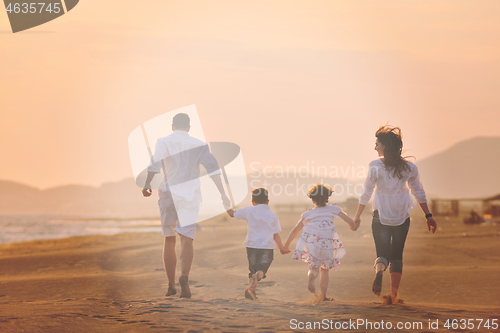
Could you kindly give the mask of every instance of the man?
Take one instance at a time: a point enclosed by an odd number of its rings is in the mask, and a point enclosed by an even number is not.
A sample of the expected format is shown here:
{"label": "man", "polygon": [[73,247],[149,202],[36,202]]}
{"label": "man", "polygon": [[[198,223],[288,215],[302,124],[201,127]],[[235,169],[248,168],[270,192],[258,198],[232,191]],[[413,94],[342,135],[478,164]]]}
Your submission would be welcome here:
{"label": "man", "polygon": [[155,153],[148,168],[148,175],[142,192],[145,197],[152,196],[151,183],[154,175],[163,171],[164,181],[159,189],[159,204],[164,242],[163,257],[164,265],[169,284],[166,296],[171,296],[177,293],[175,286],[175,278],[177,259],[175,248],[176,242],[176,233],[180,234],[181,244],[180,260],[181,264],[181,276],[179,280],[181,288],[180,298],[190,298],[191,294],[188,283],[188,278],[194,255],[193,242],[201,199],[201,194],[199,176],[199,167],[200,163],[206,168],[209,175],[219,190],[225,208],[230,208],[230,201],[225,193],[220,176],[221,172],[218,165],[207,144],[189,135],[190,125],[190,117],[184,113],[180,113],[173,117],[172,129],[173,133],[157,140]]}

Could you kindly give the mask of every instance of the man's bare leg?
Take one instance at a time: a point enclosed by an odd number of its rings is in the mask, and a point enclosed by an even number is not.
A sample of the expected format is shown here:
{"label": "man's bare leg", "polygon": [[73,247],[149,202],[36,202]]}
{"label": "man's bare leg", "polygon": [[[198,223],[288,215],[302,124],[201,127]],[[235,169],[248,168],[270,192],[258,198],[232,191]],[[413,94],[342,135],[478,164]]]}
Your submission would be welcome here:
{"label": "man's bare leg", "polygon": [[191,294],[188,283],[188,276],[193,262],[194,254],[193,239],[182,235],[180,235],[181,241],[181,252],[180,256],[181,266],[181,276],[179,280],[181,287],[181,293],[180,298],[191,298]]}
{"label": "man's bare leg", "polygon": [[164,243],[163,258],[164,266],[169,284],[168,290],[166,296],[176,295],[175,281],[175,277],[177,260],[175,248],[176,242],[176,236],[165,237]]}

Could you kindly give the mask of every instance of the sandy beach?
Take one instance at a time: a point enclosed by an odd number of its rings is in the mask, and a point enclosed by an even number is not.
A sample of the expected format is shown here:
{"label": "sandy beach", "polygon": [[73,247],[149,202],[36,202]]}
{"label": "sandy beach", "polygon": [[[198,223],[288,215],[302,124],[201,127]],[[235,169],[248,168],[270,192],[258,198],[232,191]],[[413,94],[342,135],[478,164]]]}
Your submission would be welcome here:
{"label": "sandy beach", "polygon": [[[361,228],[354,233],[340,220],[336,220],[337,230],[348,252],[337,271],[331,271],[328,295],[335,301],[312,304],[307,288],[307,265],[275,252],[275,258],[266,278],[259,283],[257,290],[258,300],[246,300],[242,294],[247,284],[247,264],[245,248],[242,244],[246,234],[246,223],[221,216],[201,223],[195,239],[195,257],[190,277],[192,299],[181,299],[177,296],[165,297],[167,286],[161,255],[163,239],[159,233],[124,233],[112,236],[86,236],[52,240],[5,244],[0,246],[0,332],[264,332],[303,331],[315,322],[318,330],[333,330],[343,324],[343,331],[370,331],[370,326],[391,323],[393,330],[402,322],[403,331],[413,332],[460,331],[492,331],[478,324],[500,318],[500,241],[500,224],[466,226],[459,220],[438,218],[439,229],[433,236],[426,231],[424,220],[416,217],[412,220],[405,251],[404,273],[400,289],[404,304],[383,305],[382,300],[371,293],[375,253],[368,214],[364,216]],[[283,230],[282,237],[286,238],[300,214],[279,214]],[[459,319],[456,329],[443,327],[448,319]],[[460,319],[471,319],[475,329],[460,326]],[[382,293],[389,293],[389,277],[385,274]],[[429,323],[438,321],[438,329],[429,329]]]}

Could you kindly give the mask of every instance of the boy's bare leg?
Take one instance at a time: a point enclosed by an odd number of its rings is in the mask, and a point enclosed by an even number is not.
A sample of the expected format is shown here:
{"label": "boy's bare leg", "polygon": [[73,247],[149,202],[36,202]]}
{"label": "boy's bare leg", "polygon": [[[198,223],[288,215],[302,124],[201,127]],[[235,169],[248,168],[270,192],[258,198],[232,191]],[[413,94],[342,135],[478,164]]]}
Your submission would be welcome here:
{"label": "boy's bare leg", "polygon": [[182,235],[180,235],[181,241],[181,252],[180,256],[181,264],[181,276],[179,280],[181,287],[181,293],[180,298],[190,298],[191,294],[188,283],[188,276],[193,262],[194,254],[193,239]]}
{"label": "boy's bare leg", "polygon": [[313,268],[308,271],[308,289],[311,293],[315,293],[315,280],[319,274],[319,268]]}
{"label": "boy's bare leg", "polygon": [[169,283],[168,292],[167,290],[166,296],[176,295],[175,281],[175,277],[177,260],[175,248],[176,242],[176,236],[171,236],[169,237],[165,237],[164,241],[163,258],[164,266]]}
{"label": "boy's bare leg", "polygon": [[249,287],[248,285],[249,290],[253,291],[255,290],[257,286],[258,276],[257,274],[253,274],[252,276],[253,277],[249,279]]}
{"label": "boy's bare leg", "polygon": [[262,277],[264,273],[262,271],[258,271],[257,273],[252,275],[252,276],[249,280],[249,285],[247,289],[249,291],[246,293],[246,297],[248,293],[249,295],[254,300],[258,298],[257,297],[256,293],[257,281],[259,280],[259,276],[261,276]]}
{"label": "boy's bare leg", "polygon": [[[247,288],[245,290],[245,298],[250,299],[252,299],[253,301],[254,297],[250,294],[250,290],[253,280],[251,276],[249,279],[249,282]],[[255,274],[252,275],[255,276]]]}

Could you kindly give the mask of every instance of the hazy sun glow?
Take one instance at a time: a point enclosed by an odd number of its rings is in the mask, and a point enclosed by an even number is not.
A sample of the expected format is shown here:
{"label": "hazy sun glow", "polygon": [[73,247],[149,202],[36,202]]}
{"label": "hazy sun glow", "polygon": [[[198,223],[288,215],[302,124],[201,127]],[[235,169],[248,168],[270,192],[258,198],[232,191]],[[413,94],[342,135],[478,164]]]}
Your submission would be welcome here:
{"label": "hazy sun glow", "polygon": [[405,147],[410,155],[423,159],[441,151],[460,141],[476,136],[496,136],[500,127],[498,88],[500,84],[500,3],[495,1],[471,2],[441,1],[398,2],[392,1],[162,1],[139,4],[135,1],[103,1],[87,0],[81,2],[71,13],[37,28],[12,35],[4,10],[0,14],[0,104],[3,118],[0,123],[2,162],[0,166],[0,179],[17,181],[42,188],[71,183],[95,185],[132,176],[126,139],[132,130],[148,119],[183,106],[196,104],[207,141],[231,141],[241,146],[247,170],[254,161],[264,166],[301,166],[314,162],[316,166],[335,166],[366,165],[378,156],[373,149],[374,133],[377,127],[388,122],[403,129]]}

